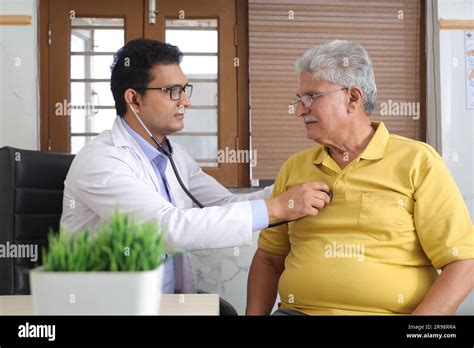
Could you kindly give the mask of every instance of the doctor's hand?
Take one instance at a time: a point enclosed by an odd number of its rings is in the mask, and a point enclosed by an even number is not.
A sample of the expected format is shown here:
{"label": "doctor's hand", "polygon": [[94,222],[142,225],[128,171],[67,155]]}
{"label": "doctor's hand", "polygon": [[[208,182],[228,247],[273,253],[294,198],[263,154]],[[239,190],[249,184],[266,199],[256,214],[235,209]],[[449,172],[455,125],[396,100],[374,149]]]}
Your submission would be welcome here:
{"label": "doctor's hand", "polygon": [[270,198],[265,201],[267,208],[270,223],[276,220],[284,220],[289,221],[303,217],[308,215],[313,216],[317,215],[320,209],[330,202],[330,198],[328,194],[330,192],[330,188],[325,183],[319,182],[308,182],[296,186],[278,196]]}

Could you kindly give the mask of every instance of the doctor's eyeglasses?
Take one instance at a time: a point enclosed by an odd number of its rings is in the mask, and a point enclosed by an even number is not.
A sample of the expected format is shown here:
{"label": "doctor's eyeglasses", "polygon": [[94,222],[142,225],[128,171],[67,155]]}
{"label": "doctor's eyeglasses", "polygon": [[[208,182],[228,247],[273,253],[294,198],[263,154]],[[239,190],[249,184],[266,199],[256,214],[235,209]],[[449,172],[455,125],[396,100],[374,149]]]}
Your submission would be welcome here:
{"label": "doctor's eyeglasses", "polygon": [[171,101],[172,100],[180,100],[182,97],[183,91],[189,99],[190,98],[191,98],[193,90],[193,85],[189,84],[184,85],[186,86],[176,85],[169,87],[148,87],[143,89],[146,90],[158,90],[169,91]]}

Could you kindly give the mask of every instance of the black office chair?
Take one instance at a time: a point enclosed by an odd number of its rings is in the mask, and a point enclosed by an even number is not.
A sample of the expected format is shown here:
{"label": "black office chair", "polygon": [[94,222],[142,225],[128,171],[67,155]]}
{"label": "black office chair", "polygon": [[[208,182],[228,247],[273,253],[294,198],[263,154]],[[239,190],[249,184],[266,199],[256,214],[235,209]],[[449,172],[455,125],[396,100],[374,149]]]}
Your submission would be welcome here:
{"label": "black office chair", "polygon": [[[70,154],[32,151],[3,146],[0,150],[0,245],[38,244],[38,258],[37,265],[41,263],[41,248],[47,245],[47,236],[50,229],[58,232],[60,219],[62,212],[64,181],[74,156]],[[30,293],[28,270],[34,267],[35,263],[28,258],[0,258],[0,295],[21,295]],[[220,298],[220,315],[237,315],[236,310],[226,301]]]}
{"label": "black office chair", "polygon": [[[10,147],[2,147],[0,151],[0,243],[4,245],[8,244],[38,244],[38,257],[41,258],[41,248],[47,244],[47,234],[51,228],[58,232],[62,208],[62,202],[65,178],[74,156],[69,154],[57,153],[47,153],[18,149]],[[0,295],[30,294],[28,270],[36,265],[28,258],[0,258]],[[41,259],[36,262],[40,263]]]}

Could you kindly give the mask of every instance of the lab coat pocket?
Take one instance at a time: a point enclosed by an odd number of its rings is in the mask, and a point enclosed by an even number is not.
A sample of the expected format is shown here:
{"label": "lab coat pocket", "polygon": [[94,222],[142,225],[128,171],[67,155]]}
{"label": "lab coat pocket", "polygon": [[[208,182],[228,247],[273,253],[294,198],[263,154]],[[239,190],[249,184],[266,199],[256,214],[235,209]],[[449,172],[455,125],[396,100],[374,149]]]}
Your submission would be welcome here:
{"label": "lab coat pocket", "polygon": [[398,239],[414,230],[413,211],[414,207],[414,203],[413,199],[404,195],[396,193],[386,192],[381,193],[377,192],[362,193],[361,198],[361,203],[359,221],[359,230],[369,235],[373,238],[380,241],[388,241]]}

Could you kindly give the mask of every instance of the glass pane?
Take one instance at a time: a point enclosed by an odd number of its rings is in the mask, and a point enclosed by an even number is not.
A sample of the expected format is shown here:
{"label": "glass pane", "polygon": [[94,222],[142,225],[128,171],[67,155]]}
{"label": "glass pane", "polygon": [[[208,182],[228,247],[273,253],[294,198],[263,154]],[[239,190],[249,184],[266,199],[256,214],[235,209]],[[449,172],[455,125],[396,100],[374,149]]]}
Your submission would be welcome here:
{"label": "glass pane", "polygon": [[86,57],[84,56],[71,55],[70,70],[70,75],[71,79],[82,79],[86,78],[86,72],[85,74],[86,64]]}
{"label": "glass pane", "polygon": [[218,39],[217,30],[166,30],[166,42],[178,46],[182,52],[189,53],[218,53]]}
{"label": "glass pane", "polygon": [[88,103],[90,103],[91,87],[87,88],[87,85],[84,83],[72,82],[71,85],[70,89],[71,93],[71,104],[74,105],[85,105],[86,103],[86,98]]}
{"label": "glass pane", "polygon": [[110,27],[114,27],[123,28],[124,26],[124,19],[122,18],[94,18],[78,17],[73,18],[75,19],[71,19],[71,25],[72,27],[83,26],[88,26],[99,27],[103,26]]}
{"label": "glass pane", "polygon": [[218,61],[217,56],[190,56],[184,55],[181,65],[182,70],[186,74],[188,78],[196,78],[196,75],[204,75],[209,77],[207,78],[212,78],[217,79],[218,67]]}
{"label": "glass pane", "polygon": [[91,105],[95,107],[100,106],[115,106],[115,105],[109,82],[71,82],[71,104],[76,106],[83,105]]}
{"label": "glass pane", "polygon": [[217,136],[183,136],[173,135],[168,137],[175,142],[183,146],[190,155],[196,160],[202,159],[211,160],[217,160],[217,145],[218,141]]}
{"label": "glass pane", "polygon": [[[190,74],[186,74],[190,83],[194,85],[196,82],[193,80],[209,80],[209,82],[215,82],[217,81],[217,77],[216,74],[205,74],[197,73],[194,73]],[[194,95],[194,90],[193,93]]]}
{"label": "glass pane", "polygon": [[115,52],[124,45],[124,29],[85,29],[71,28],[71,52]]}
{"label": "glass pane", "polygon": [[90,31],[83,30],[73,29],[72,29],[71,36],[71,51],[74,52],[82,52],[86,50],[86,43],[87,39],[84,35],[84,33],[90,34]]}
{"label": "glass pane", "polygon": [[217,133],[218,128],[217,125],[217,109],[187,109],[185,114],[184,123],[184,127],[182,132],[213,132]]}
{"label": "glass pane", "polygon": [[94,34],[93,51],[98,52],[115,52],[124,45],[124,30],[122,29],[112,30],[98,29],[94,30]]}
{"label": "glass pane", "polygon": [[113,56],[92,56],[91,59],[91,69],[90,78],[103,78],[110,79],[111,73],[110,67],[113,61]]}
{"label": "glass pane", "polygon": [[[110,66],[113,61],[113,53],[124,45],[124,18],[89,18],[77,17],[71,20],[71,51],[79,54],[70,54],[70,79],[97,79],[110,80]],[[81,147],[95,137],[92,136],[76,136],[72,133],[98,133],[111,128],[116,115],[113,98],[110,88],[110,82],[71,82],[70,86],[71,96],[71,147],[72,153],[77,153]],[[112,107],[109,109],[98,109],[99,106]]]}
{"label": "glass pane", "polygon": [[193,86],[193,92],[191,100],[193,106],[218,106],[218,86],[217,82],[190,82]]}
{"label": "glass pane", "polygon": [[110,67],[113,61],[113,55],[103,55],[97,56],[85,55],[71,55],[71,79],[110,79],[111,73]]}
{"label": "glass pane", "polygon": [[115,108],[115,103],[113,97],[110,87],[110,82],[93,82],[95,83],[91,83],[92,93],[97,93],[99,97],[98,101],[98,105],[103,106],[114,106]]}
{"label": "glass pane", "polygon": [[94,136],[71,136],[71,153],[73,154],[77,154],[82,147],[87,143],[94,139],[96,137]]}
{"label": "glass pane", "polygon": [[216,19],[187,19],[185,20],[175,19],[173,20],[166,20],[166,27],[169,28],[215,28],[217,29],[218,24],[218,20]]}
{"label": "glass pane", "polygon": [[[191,100],[192,106],[186,112],[183,132],[188,133],[204,132],[209,133],[214,133],[217,135],[181,135],[169,136],[175,141],[184,146],[193,158],[203,167],[217,167],[218,123],[218,53],[219,49],[218,42],[218,19],[188,19],[186,20],[166,20],[166,26],[165,37],[167,42],[178,46],[184,54],[181,67],[194,87]],[[212,80],[207,82],[192,80]],[[197,106],[201,109],[192,109]]]}
{"label": "glass pane", "polygon": [[97,110],[89,109],[71,109],[71,133],[99,133],[105,130],[110,130],[116,117],[116,111],[111,109],[101,109]]}

